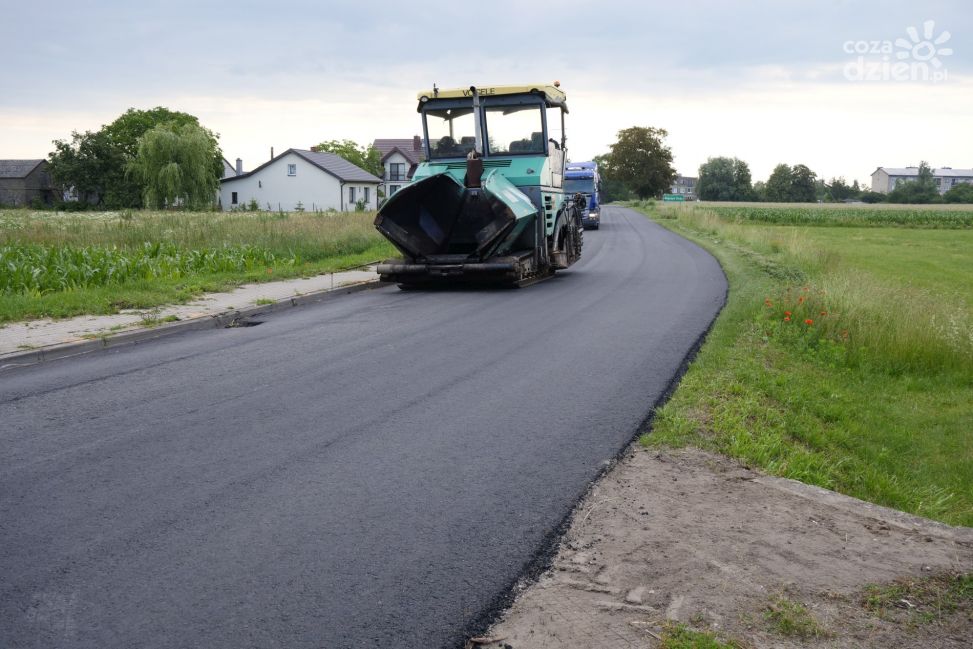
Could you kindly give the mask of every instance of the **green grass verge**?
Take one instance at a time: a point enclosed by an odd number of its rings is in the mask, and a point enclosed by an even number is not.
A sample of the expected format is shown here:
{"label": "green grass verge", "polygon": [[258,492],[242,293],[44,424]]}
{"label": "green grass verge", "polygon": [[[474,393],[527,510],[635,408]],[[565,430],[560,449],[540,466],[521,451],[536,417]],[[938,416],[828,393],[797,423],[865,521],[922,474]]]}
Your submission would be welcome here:
{"label": "green grass verge", "polygon": [[867,586],[860,599],[861,605],[877,617],[888,619],[903,619],[909,624],[916,625],[940,622],[944,617],[960,611],[966,614],[973,614],[973,573],[959,574],[944,573],[921,578],[903,578],[889,584]]}
{"label": "green grass verge", "polygon": [[[0,294],[0,322],[50,317],[59,318],[83,314],[108,314],[131,308],[142,309],[188,301],[202,293],[226,290],[240,284],[308,276],[347,268],[395,255],[395,249],[372,227],[373,213],[301,213],[121,212],[66,214],[23,210],[0,210],[0,254],[6,249],[8,263],[0,264]],[[161,254],[145,252],[162,246]]]}
{"label": "green grass verge", "polygon": [[928,229],[784,227],[729,220],[707,207],[649,207],[642,210],[670,229],[706,247],[719,259],[730,282],[730,296],[707,340],[670,402],[658,410],[651,433],[642,437],[644,445],[697,446],[736,457],[763,470],[952,524],[973,525],[973,320],[969,291],[973,274],[973,231]]}
{"label": "green grass verge", "polygon": [[782,595],[776,595],[771,598],[764,611],[764,618],[772,631],[784,636],[806,639],[828,635],[825,631],[802,603],[794,601]]}
{"label": "green grass verge", "polygon": [[712,633],[693,630],[682,624],[674,624],[670,623],[665,626],[662,635],[660,649],[742,649],[742,645],[732,640],[723,640]]}

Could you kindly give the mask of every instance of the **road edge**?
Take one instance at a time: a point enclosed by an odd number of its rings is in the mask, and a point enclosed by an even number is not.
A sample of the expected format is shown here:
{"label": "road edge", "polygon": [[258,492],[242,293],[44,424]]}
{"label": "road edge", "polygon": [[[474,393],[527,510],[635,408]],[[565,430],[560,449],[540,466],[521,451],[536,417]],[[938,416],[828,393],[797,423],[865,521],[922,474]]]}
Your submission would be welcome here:
{"label": "road edge", "polygon": [[[552,567],[561,542],[569,530],[579,508],[595,487],[630,451],[642,435],[650,431],[657,411],[669,401],[703,345],[728,301],[730,286],[726,273],[716,256],[695,242],[659,225],[654,225],[698,248],[714,259],[722,274],[725,287],[721,302],[712,319],[690,347],[663,391],[651,406],[646,415],[639,423],[629,439],[612,458],[604,462],[601,468],[585,487],[570,510],[562,519],[544,538],[534,555],[526,562],[519,575],[499,594],[488,604],[482,612],[462,629],[460,641],[455,645],[456,649],[468,649],[474,645],[470,639],[480,637],[501,620],[504,613],[511,608],[519,594],[538,581],[540,577]],[[631,208],[617,205],[621,209],[627,209],[653,223],[651,219]]]}
{"label": "road edge", "polygon": [[320,290],[279,300],[273,303],[258,305],[162,324],[154,327],[107,334],[94,339],[52,345],[10,353],[0,357],[0,371],[86,354],[106,349],[148,341],[187,331],[228,327],[247,319],[304,305],[322,302],[349,294],[380,287],[381,283],[378,277],[374,279]]}

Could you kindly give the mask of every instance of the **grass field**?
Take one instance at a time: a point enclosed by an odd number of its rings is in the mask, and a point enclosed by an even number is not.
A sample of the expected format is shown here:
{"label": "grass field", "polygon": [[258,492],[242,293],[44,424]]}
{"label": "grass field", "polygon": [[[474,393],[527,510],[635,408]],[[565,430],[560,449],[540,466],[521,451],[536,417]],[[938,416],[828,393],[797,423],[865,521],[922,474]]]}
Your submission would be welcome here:
{"label": "grass field", "polygon": [[931,206],[899,205],[892,209],[885,205],[878,207],[869,205],[849,206],[842,204],[809,204],[805,205],[760,203],[756,204],[705,204],[706,208],[711,209],[726,221],[776,224],[787,225],[870,227],[884,227],[891,226],[952,229],[973,227],[973,210],[968,206]]}
{"label": "grass field", "polygon": [[186,301],[203,292],[222,290],[241,283],[310,275],[345,268],[394,255],[394,250],[373,228],[374,213],[157,212],[134,211],[73,214],[22,210],[0,210],[0,322],[37,318],[110,313],[126,308],[144,308]]}
{"label": "grass field", "polygon": [[[652,433],[643,437],[643,444],[696,445],[734,456],[773,473],[840,491],[860,498],[954,524],[973,525],[973,228],[962,225],[973,212],[946,211],[961,218],[930,222],[926,217],[896,222],[897,209],[800,206],[773,206],[774,214],[747,214],[765,207],[691,205],[662,206],[636,205],[660,223],[708,248],[718,257],[731,283],[730,298],[704,346],[671,401],[658,411]],[[807,212],[822,216],[812,224],[802,224]],[[936,210],[917,210],[927,215],[941,214]]]}

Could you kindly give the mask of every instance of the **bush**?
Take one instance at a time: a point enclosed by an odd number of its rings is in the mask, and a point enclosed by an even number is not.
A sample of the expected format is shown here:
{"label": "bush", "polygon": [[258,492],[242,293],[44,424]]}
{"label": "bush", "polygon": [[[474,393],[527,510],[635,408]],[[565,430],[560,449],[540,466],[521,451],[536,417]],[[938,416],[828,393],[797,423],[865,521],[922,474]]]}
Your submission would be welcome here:
{"label": "bush", "polygon": [[899,181],[886,198],[889,203],[918,204],[925,204],[941,202],[941,198],[934,184],[929,180],[925,181],[921,180]]}
{"label": "bush", "polygon": [[886,200],[886,195],[880,192],[870,191],[866,191],[861,194],[860,200],[865,203],[873,204],[883,202]]}
{"label": "bush", "polygon": [[943,195],[943,201],[947,203],[973,203],[973,183],[963,183],[954,186]]}

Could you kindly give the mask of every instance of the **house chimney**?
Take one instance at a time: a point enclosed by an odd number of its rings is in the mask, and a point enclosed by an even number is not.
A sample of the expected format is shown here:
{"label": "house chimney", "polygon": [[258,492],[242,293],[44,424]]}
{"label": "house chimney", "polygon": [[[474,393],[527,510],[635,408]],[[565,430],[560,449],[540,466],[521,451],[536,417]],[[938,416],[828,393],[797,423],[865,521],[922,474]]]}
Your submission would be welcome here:
{"label": "house chimney", "polygon": [[237,157],[236,162],[236,167],[235,172],[238,176],[243,174],[243,166],[242,159]]}
{"label": "house chimney", "polygon": [[414,151],[419,151],[421,148],[421,140],[419,136],[415,135],[413,139],[413,147]]}
{"label": "house chimney", "polygon": [[272,161],[274,157],[274,149],[272,146],[270,149],[270,157]]}

